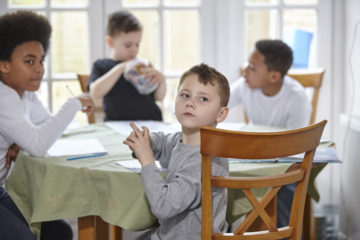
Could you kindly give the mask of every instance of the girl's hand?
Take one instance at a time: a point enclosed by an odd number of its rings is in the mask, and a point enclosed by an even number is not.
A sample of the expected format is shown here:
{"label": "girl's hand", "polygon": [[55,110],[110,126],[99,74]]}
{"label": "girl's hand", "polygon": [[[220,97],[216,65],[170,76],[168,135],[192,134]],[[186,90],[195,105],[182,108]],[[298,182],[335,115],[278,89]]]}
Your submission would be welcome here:
{"label": "girl's hand", "polygon": [[88,94],[82,94],[78,96],[77,95],[77,99],[81,102],[82,106],[82,112],[87,113],[85,114],[89,115],[94,111],[95,107],[95,106],[91,98]]}
{"label": "girl's hand", "polygon": [[150,138],[149,131],[147,127],[142,127],[143,131],[140,130],[134,123],[130,123],[131,128],[132,127],[133,131],[126,139],[123,143],[129,146],[129,147],[135,154],[137,158],[142,166],[143,167],[149,164],[154,164],[154,160],[153,153],[150,147]]}
{"label": "girl's hand", "polygon": [[19,145],[18,147],[15,143],[11,145],[8,150],[6,156],[6,168],[9,168],[11,164],[11,161],[14,161],[15,162],[17,156],[20,150],[20,149]]}

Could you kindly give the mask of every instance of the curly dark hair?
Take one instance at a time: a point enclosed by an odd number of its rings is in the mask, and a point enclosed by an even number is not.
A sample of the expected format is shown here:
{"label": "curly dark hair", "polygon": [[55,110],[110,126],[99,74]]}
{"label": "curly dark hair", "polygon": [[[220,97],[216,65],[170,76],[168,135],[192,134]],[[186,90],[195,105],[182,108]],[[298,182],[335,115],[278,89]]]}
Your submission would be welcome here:
{"label": "curly dark hair", "polygon": [[124,10],[120,10],[113,13],[109,15],[108,19],[107,30],[107,35],[112,37],[118,33],[120,32],[129,33],[129,32],[138,31],[142,30],[142,26],[138,19],[131,13],[128,11]]}
{"label": "curly dark hair", "polygon": [[229,83],[226,77],[214,68],[202,63],[203,64],[196,65],[191,68],[187,71],[183,73],[180,79],[179,86],[183,83],[185,78],[190,75],[193,74],[197,74],[199,79],[199,82],[202,84],[207,85],[208,83],[214,86],[217,84],[220,98],[220,101],[221,107],[226,107],[228,103],[230,95],[230,90]]}
{"label": "curly dark hair", "polygon": [[51,26],[46,18],[43,16],[30,11],[23,11],[23,10],[5,14],[0,17],[0,60],[4,60],[9,61],[11,58],[14,49],[19,45],[23,43],[33,41],[37,41],[41,43],[43,47],[45,52],[47,52],[49,46],[51,33]]}
{"label": "curly dark hair", "polygon": [[261,40],[256,42],[255,46],[256,50],[260,52],[265,58],[265,64],[266,64],[269,71],[277,71],[281,73],[282,77],[284,77],[291,66],[293,61],[293,53],[290,47],[282,41],[280,40]]}

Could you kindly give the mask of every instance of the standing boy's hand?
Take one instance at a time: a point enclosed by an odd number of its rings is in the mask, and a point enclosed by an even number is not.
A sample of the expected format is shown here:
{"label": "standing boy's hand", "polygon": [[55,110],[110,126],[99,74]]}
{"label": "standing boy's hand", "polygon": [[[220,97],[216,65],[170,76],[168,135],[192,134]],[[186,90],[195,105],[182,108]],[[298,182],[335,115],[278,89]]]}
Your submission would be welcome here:
{"label": "standing boy's hand", "polygon": [[140,130],[134,123],[130,123],[131,128],[132,127],[133,131],[126,139],[123,143],[129,146],[129,147],[135,154],[137,158],[142,166],[143,167],[149,164],[154,164],[153,152],[152,151],[150,147],[150,136],[149,131],[147,127],[142,127],[143,131]]}
{"label": "standing boy's hand", "polygon": [[145,68],[143,73],[146,78],[148,79],[149,83],[154,84],[160,84],[165,81],[165,77],[164,76],[161,72],[156,69],[150,64],[149,66]]}
{"label": "standing boy's hand", "polygon": [[144,72],[144,76],[148,79],[149,83],[155,84],[159,84],[158,85],[155,91],[154,96],[155,101],[163,101],[164,98],[166,93],[166,84],[165,77],[161,72],[157,70],[150,64],[149,66],[145,68]]}

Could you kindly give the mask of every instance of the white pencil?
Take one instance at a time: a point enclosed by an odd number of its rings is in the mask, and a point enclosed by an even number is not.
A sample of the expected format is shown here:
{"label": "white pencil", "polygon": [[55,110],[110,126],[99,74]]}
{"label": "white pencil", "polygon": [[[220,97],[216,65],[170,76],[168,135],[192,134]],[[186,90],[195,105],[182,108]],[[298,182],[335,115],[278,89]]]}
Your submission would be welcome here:
{"label": "white pencil", "polygon": [[72,96],[75,97],[75,96],[68,85],[66,85],[66,87]]}

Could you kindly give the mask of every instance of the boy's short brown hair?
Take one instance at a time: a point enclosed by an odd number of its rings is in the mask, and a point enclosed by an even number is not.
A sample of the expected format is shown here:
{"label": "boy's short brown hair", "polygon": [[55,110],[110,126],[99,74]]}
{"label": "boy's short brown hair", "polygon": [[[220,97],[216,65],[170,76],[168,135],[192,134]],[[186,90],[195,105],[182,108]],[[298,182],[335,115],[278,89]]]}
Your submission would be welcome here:
{"label": "boy's short brown hair", "polygon": [[131,13],[128,11],[124,10],[120,10],[113,13],[109,15],[108,19],[107,30],[107,35],[113,37],[117,34],[121,32],[127,33],[135,31],[139,31],[142,30],[142,26],[138,19]]}
{"label": "boy's short brown hair", "polygon": [[228,103],[230,95],[230,90],[229,83],[226,77],[214,68],[202,63],[203,64],[196,65],[191,68],[187,71],[183,73],[180,79],[179,86],[180,87],[186,77],[192,74],[194,74],[198,75],[199,81],[200,83],[205,85],[209,83],[210,84],[214,86],[217,85],[220,98],[220,101],[221,107],[226,107]]}

